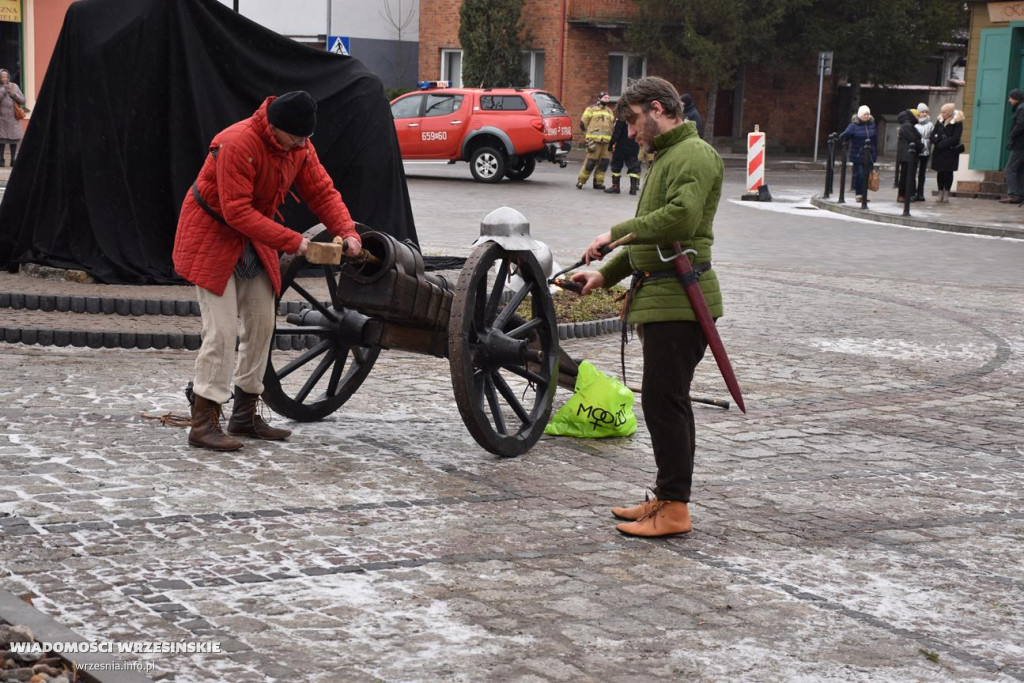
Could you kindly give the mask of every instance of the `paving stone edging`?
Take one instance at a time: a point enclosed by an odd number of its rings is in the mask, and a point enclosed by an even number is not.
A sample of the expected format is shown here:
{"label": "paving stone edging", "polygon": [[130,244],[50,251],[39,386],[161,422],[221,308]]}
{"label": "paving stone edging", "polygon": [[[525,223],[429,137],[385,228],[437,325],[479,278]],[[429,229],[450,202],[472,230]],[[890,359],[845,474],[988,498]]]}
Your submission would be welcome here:
{"label": "paving stone edging", "polygon": [[[201,313],[197,300],[152,299],[131,299],[112,297],[65,295],[49,295],[0,292],[0,308],[49,312],[64,312],[129,316],[158,315],[162,316],[199,317]],[[278,315],[286,315],[299,312],[310,307],[306,302],[298,301],[279,302]],[[324,306],[330,305],[327,301]]]}
{"label": "paving stone edging", "polygon": [[[30,629],[37,642],[44,643],[55,643],[88,642],[86,638],[63,626],[49,616],[0,587],[0,618],[11,624],[25,626]],[[76,665],[89,664],[99,668],[79,671],[81,679],[93,683],[153,683],[151,679],[139,673],[126,670],[110,670],[116,667],[123,667],[125,662],[108,653],[96,652],[74,653],[73,658],[60,653],[55,653],[66,661],[73,661]]]}
{"label": "paving stone edging", "polygon": [[[156,333],[13,327],[0,327],[0,342],[31,345],[101,349],[147,349],[198,350],[201,345],[201,335],[196,333]],[[44,295],[0,292],[0,308],[35,311],[132,316],[156,315],[167,316],[200,316],[198,301],[163,299],[130,299],[113,297]],[[622,324],[617,317],[600,320],[557,324],[559,340],[586,338],[619,332]],[[314,336],[275,335],[273,347],[277,350],[299,350],[311,348],[317,343]],[[301,301],[279,302],[278,315],[297,313],[310,308],[308,303]]]}
{"label": "paving stone edging", "polygon": [[812,205],[820,209],[842,214],[848,216],[862,218],[879,222],[951,232],[1017,239],[1024,239],[1024,230],[1017,228],[1004,228],[992,226],[950,222],[942,222],[909,216],[896,215],[861,209],[859,203],[839,204],[833,201],[824,199],[819,195],[815,195],[810,200]]}
{"label": "paving stone edging", "polygon": [[[201,335],[196,333],[150,333],[37,328],[0,327],[0,342],[12,344],[19,343],[27,345],[106,349],[198,350],[201,345]],[[603,320],[571,323],[559,323],[558,328],[559,340],[590,338],[621,331],[621,322],[617,317]],[[310,335],[274,335],[274,346],[275,350],[301,350],[311,348],[317,344],[317,337]]]}

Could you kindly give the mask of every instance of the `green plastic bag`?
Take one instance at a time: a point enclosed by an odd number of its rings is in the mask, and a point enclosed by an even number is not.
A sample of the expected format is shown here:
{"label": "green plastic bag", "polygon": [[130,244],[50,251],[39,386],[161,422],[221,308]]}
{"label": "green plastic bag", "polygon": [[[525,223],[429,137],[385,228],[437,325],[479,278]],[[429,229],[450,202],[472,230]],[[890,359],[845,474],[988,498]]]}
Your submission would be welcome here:
{"label": "green plastic bag", "polygon": [[588,438],[621,437],[632,435],[637,430],[637,421],[632,409],[634,398],[633,392],[616,379],[603,373],[590,363],[585,361],[580,363],[573,396],[552,417],[545,429],[545,434]]}

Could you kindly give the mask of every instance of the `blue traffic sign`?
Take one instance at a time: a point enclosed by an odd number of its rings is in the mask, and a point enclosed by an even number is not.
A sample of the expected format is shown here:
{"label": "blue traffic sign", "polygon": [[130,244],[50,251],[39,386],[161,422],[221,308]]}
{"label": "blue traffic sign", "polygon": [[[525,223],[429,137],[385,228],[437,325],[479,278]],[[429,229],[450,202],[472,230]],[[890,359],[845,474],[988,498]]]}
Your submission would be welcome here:
{"label": "blue traffic sign", "polygon": [[348,56],[350,55],[350,37],[346,36],[329,36],[327,41],[328,47],[328,51],[332,53]]}

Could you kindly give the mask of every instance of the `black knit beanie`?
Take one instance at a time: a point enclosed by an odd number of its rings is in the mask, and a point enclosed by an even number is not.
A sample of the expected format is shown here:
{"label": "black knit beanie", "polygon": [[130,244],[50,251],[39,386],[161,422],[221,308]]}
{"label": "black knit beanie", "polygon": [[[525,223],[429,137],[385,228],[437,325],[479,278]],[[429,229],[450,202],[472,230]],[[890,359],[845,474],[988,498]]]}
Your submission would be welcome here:
{"label": "black knit beanie", "polygon": [[1008,97],[1020,101],[1024,100],[1024,92],[1020,89],[1015,88],[1008,93]]}
{"label": "black knit beanie", "polygon": [[276,128],[294,136],[303,137],[308,137],[313,134],[316,124],[316,114],[317,106],[315,101],[309,93],[304,91],[293,91],[280,96],[273,100],[268,107],[267,112],[269,123]]}

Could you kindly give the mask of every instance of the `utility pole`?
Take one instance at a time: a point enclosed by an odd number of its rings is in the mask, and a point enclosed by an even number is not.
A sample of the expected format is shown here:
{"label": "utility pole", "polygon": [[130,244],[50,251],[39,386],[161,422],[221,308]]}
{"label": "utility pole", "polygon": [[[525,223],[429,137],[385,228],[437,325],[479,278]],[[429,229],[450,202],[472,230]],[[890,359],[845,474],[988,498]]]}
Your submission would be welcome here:
{"label": "utility pole", "polygon": [[233,3],[233,9],[237,14],[239,11],[239,0],[234,0]]}
{"label": "utility pole", "polygon": [[330,38],[332,34],[331,30],[332,18],[332,0],[326,0],[326,41],[325,49],[330,50]]}
{"label": "utility pole", "polygon": [[821,106],[822,100],[823,79],[826,75],[831,76],[833,55],[833,51],[819,52],[817,68],[819,77],[819,86],[814,143],[814,154],[813,161],[818,162],[818,154],[820,123]]}

